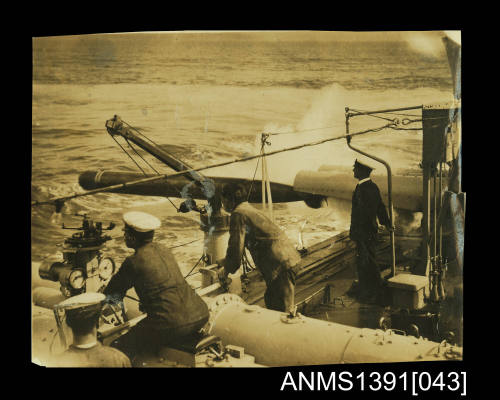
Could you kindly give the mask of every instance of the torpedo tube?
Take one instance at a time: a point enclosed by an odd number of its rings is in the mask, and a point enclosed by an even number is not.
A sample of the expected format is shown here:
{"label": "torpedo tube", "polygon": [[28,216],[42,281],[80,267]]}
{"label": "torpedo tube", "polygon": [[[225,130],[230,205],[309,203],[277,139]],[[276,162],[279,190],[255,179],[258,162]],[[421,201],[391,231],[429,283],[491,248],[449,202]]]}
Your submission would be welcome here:
{"label": "torpedo tube", "polygon": [[[303,170],[298,172],[295,178],[293,186],[293,191],[310,193],[316,195],[343,200],[350,201],[357,182],[353,177],[352,173],[344,173],[335,171],[335,167],[331,166],[323,166],[317,171],[313,171]],[[394,208],[417,212],[423,210],[422,203],[422,176],[409,176],[393,175],[392,180],[392,193]],[[382,177],[372,176],[371,179],[376,183],[380,190],[382,196],[385,200],[388,195],[387,181],[386,177]]]}
{"label": "torpedo tube", "polygon": [[247,304],[235,294],[224,294],[211,299],[204,299],[209,303],[210,319],[205,329],[206,333],[220,337],[223,343],[228,343],[245,348],[245,351],[254,356],[257,363],[269,366],[294,366],[351,363],[370,363],[449,360],[462,358],[462,349],[444,342],[438,343],[411,336],[402,336],[390,330],[379,330],[353,327],[331,322],[306,317],[299,314],[293,318],[283,313]]}

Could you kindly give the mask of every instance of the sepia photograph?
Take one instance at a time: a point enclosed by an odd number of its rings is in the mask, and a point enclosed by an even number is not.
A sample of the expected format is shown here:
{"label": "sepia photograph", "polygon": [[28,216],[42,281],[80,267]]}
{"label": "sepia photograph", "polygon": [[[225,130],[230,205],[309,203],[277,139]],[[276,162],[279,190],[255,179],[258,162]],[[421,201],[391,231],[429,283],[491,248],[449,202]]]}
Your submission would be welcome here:
{"label": "sepia photograph", "polygon": [[[280,367],[463,360],[463,272],[466,194],[462,191],[461,104],[461,31],[216,31],[108,32],[104,33],[32,37],[31,282],[31,362],[41,367],[224,368]],[[297,390],[293,375],[287,374],[282,386]]]}

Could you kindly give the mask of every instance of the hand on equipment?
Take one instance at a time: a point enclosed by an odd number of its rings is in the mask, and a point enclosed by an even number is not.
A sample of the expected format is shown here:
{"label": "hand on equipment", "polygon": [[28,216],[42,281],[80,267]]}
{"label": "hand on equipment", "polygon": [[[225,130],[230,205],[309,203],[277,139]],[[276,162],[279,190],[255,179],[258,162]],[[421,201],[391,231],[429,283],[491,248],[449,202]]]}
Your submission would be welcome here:
{"label": "hand on equipment", "polygon": [[227,292],[232,281],[231,278],[228,277],[228,273],[226,271],[222,266],[218,272],[218,274],[219,282],[222,288]]}

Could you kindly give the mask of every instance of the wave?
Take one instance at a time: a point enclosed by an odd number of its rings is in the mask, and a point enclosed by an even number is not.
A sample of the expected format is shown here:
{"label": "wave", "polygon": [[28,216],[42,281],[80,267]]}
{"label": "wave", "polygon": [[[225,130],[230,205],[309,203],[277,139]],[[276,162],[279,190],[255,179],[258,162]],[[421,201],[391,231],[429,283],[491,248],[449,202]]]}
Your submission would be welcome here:
{"label": "wave", "polygon": [[[309,72],[307,68],[303,70],[290,70],[286,68],[260,72],[238,74],[236,80],[234,75],[227,72],[235,68],[228,66],[220,66],[211,71],[211,75],[206,75],[201,71],[188,69],[184,73],[147,75],[143,74],[127,75],[100,74],[95,76],[89,74],[85,77],[71,77],[64,79],[57,77],[39,77],[34,81],[38,84],[100,85],[105,84],[133,84],[146,85],[150,84],[191,85],[258,87],[286,87],[306,89],[319,89],[332,84],[339,84],[348,89],[364,89],[368,90],[393,89],[410,89],[425,87],[449,91],[452,87],[452,82],[448,70],[443,68],[426,70],[422,68],[409,74],[399,75],[401,71],[395,70],[380,77],[381,72],[374,70],[363,71],[358,68],[342,68],[324,67],[316,71]],[[53,104],[72,106],[84,106],[92,103],[86,99],[52,100]],[[290,79],[281,79],[284,74],[296,76]],[[321,76],[309,78],[313,74]]]}
{"label": "wave", "polygon": [[66,99],[62,100],[53,100],[52,103],[54,104],[72,106],[79,106],[91,104],[91,101],[81,100],[77,100]]}

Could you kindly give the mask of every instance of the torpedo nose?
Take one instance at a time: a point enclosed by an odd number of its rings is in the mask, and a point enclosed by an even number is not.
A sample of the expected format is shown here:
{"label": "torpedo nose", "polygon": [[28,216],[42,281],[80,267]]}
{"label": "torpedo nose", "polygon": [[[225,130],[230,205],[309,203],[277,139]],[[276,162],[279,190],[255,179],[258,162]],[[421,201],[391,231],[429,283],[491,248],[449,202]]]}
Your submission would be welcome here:
{"label": "torpedo nose", "polygon": [[90,190],[95,188],[96,176],[98,172],[99,171],[86,171],[82,173],[81,173],[79,177],[79,184],[82,188],[86,190]]}

